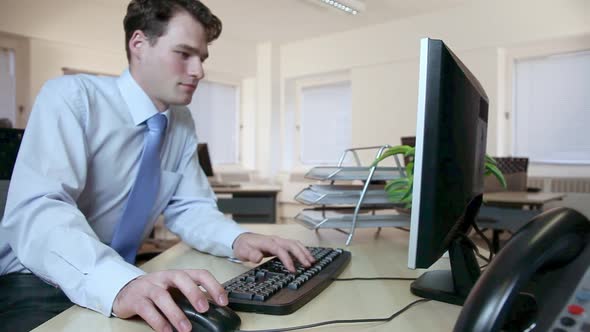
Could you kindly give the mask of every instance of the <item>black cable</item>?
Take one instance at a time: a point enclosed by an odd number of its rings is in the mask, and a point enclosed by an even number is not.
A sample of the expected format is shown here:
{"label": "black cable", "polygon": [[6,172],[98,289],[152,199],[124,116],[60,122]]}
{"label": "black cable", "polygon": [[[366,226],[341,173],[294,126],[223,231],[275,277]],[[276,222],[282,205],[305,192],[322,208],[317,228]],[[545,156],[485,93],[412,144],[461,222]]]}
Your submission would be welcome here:
{"label": "black cable", "polygon": [[386,318],[363,319],[345,320],[335,320],[327,321],[305,325],[284,328],[263,330],[236,330],[236,332],[283,332],[306,329],[318,327],[326,325],[339,324],[367,323],[380,322],[388,322],[392,320],[418,303],[427,302],[431,299],[420,299],[410,303],[400,310],[394,313],[390,316]]}
{"label": "black cable", "polygon": [[362,281],[379,280],[394,280],[398,281],[415,280],[418,278],[400,277],[355,277],[353,278],[337,278],[331,280],[334,281],[354,281],[358,280]]}
{"label": "black cable", "polygon": [[465,234],[461,234],[461,237],[468,243],[471,248],[475,252],[476,256],[488,263],[490,262],[489,258],[484,256],[480,253],[478,248],[472,240]]}
{"label": "black cable", "polygon": [[493,252],[492,244],[491,242],[479,228],[476,223],[473,224],[474,229],[476,232],[486,243],[488,247],[489,255],[488,262],[492,260],[493,258],[494,250]]}

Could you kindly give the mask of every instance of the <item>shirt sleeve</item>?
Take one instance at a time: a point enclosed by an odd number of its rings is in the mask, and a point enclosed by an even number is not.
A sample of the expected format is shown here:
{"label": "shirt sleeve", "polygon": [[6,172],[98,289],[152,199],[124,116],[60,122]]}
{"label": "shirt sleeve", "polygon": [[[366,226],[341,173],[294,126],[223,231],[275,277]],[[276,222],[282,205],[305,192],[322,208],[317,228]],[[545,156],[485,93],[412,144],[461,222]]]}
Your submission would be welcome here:
{"label": "shirt sleeve", "polygon": [[238,236],[246,231],[239,226],[236,222],[224,216],[218,209],[215,196],[202,169],[198,162],[196,153],[197,141],[193,122],[189,112],[180,111],[174,115],[179,117],[174,120],[181,122],[181,128],[187,131],[186,140],[182,146],[183,152],[178,171],[182,176],[179,184],[168,205],[163,212],[167,229],[180,236],[182,240],[198,250],[220,256],[233,256],[232,244]]}
{"label": "shirt sleeve", "polygon": [[50,283],[59,286],[72,302],[110,316],[113,302],[120,289],[130,281],[145,272],[126,262],[112,249],[100,241],[75,203],[85,186],[89,159],[84,129],[87,119],[88,99],[74,77],[64,77],[45,84],[35,102],[19,151],[9,189],[5,217],[0,226],[9,233],[9,243],[19,260],[28,270]]}

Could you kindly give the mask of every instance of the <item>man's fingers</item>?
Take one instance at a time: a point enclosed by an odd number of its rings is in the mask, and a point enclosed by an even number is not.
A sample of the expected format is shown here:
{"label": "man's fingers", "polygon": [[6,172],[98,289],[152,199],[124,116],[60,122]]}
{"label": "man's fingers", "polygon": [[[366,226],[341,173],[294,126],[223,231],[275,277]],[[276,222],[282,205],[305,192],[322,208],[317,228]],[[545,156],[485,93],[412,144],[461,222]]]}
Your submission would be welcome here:
{"label": "man's fingers", "polygon": [[239,250],[235,253],[237,257],[237,258],[244,259],[250,262],[257,263],[258,263],[264,258],[264,254],[256,247],[252,245],[247,241],[244,242],[240,244]]}
{"label": "man's fingers", "polygon": [[[228,304],[227,293],[223,287],[208,271],[204,270],[184,270],[190,277],[204,288],[216,303],[223,306]],[[206,303],[206,304],[208,308],[208,303]]]}
{"label": "man's fingers", "polygon": [[168,291],[164,289],[158,288],[154,288],[150,293],[150,298],[157,307],[164,315],[169,322],[179,331],[188,332],[192,329],[190,323],[185,315],[174,301]]}
{"label": "man's fingers", "polygon": [[255,248],[250,248],[250,250],[248,254],[248,260],[251,262],[256,263],[260,263],[264,257],[264,254],[259,250]]}
{"label": "man's fingers", "polygon": [[289,271],[295,272],[295,265],[293,261],[293,257],[304,266],[309,267],[315,262],[315,259],[306,247],[298,241],[289,240],[278,237],[249,233],[243,233],[236,241],[235,253],[238,258],[245,258],[252,262],[258,263],[264,256],[271,255],[277,256]]}
{"label": "man's fingers", "polygon": [[315,260],[313,257],[305,247],[300,243],[296,241],[289,241],[289,243],[290,253],[302,264],[307,267],[311,266]]}
{"label": "man's fingers", "polygon": [[286,268],[291,272],[296,272],[293,260],[291,256],[288,251],[283,248],[279,246],[276,253],[277,256],[281,261]]}
{"label": "man's fingers", "polygon": [[146,299],[135,303],[136,309],[136,313],[152,327],[155,331],[162,332],[171,332],[172,330],[171,326],[169,323],[155,307],[154,304]]}

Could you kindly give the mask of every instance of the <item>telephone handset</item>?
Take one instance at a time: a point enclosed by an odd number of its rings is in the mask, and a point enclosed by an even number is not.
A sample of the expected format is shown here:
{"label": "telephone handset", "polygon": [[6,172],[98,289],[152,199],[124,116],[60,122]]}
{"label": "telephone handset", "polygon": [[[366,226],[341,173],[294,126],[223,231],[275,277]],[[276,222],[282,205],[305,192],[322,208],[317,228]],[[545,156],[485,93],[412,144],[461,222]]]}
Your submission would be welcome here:
{"label": "telephone handset", "polygon": [[515,234],[495,257],[473,287],[464,305],[453,332],[542,331],[585,331],[590,329],[590,221],[577,211],[567,208],[556,208],[541,214],[534,218]]}

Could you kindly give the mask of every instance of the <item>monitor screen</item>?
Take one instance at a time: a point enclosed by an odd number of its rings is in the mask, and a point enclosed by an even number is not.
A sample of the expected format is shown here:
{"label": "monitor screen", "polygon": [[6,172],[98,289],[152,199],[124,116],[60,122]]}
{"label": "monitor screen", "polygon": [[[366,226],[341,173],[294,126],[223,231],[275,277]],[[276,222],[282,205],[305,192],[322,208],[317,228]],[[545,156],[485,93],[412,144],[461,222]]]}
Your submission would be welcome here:
{"label": "monitor screen", "polygon": [[408,264],[409,268],[428,268],[448,250],[452,271],[435,271],[424,273],[410,288],[415,295],[456,304],[462,304],[479,275],[479,269],[471,243],[467,237],[482,202],[488,109],[488,99],[485,92],[477,80],[450,49],[441,40],[421,39],[419,86],[414,179]]}
{"label": "monitor screen", "polygon": [[199,163],[204,172],[207,177],[213,177],[214,175],[213,168],[211,162],[209,153],[207,145],[207,143],[198,143],[197,150],[197,152]]}

